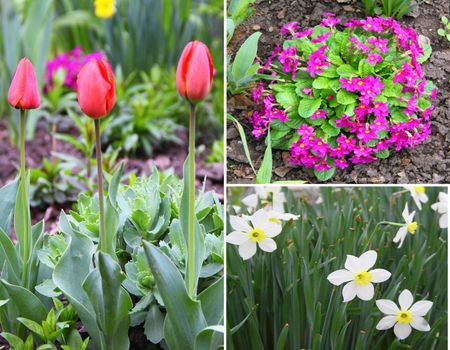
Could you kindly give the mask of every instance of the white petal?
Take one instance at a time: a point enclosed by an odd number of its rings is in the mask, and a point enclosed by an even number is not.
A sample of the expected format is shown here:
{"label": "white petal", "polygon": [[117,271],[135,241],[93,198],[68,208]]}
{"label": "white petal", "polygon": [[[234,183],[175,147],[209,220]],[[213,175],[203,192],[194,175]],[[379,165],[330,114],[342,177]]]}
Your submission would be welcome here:
{"label": "white petal", "polygon": [[442,215],[439,220],[439,227],[443,229],[447,228],[448,226],[448,216],[446,213]]}
{"label": "white petal", "polygon": [[244,232],[250,232],[252,229],[248,223],[247,221],[240,217],[236,216],[230,216],[230,223],[233,229],[236,230]]}
{"label": "white petal", "polygon": [[402,213],[402,216],[405,222],[407,222],[409,215],[408,203],[406,203],[405,207]]}
{"label": "white petal", "polygon": [[267,252],[273,252],[277,247],[276,243],[273,239],[269,238],[266,238],[266,239],[258,243],[259,247],[263,250]]}
{"label": "white petal", "polygon": [[261,221],[259,225],[255,227],[260,227],[265,233],[268,237],[274,237],[281,233],[282,229],[282,225],[269,221],[266,219],[262,221]]}
{"label": "white petal", "polygon": [[356,295],[356,288],[357,286],[355,282],[353,280],[345,285],[342,291],[344,302],[348,302],[354,299]]}
{"label": "white petal", "polygon": [[226,239],[227,243],[235,244],[236,245],[240,245],[244,243],[251,238],[249,238],[249,235],[239,231],[234,231],[232,232],[226,236]]}
{"label": "white petal", "polygon": [[391,277],[391,273],[389,271],[382,269],[374,269],[369,272],[372,274],[372,281],[370,282],[377,283],[383,282],[387,280]]}
{"label": "white petal", "polygon": [[346,282],[353,281],[354,277],[353,273],[352,273],[347,270],[343,269],[332,272],[332,273],[327,276],[328,281],[334,285],[338,286]]}
{"label": "white petal", "polygon": [[372,299],[374,295],[374,287],[372,283],[369,283],[363,286],[357,285],[357,296],[361,299],[367,301]]}
{"label": "white petal", "polygon": [[364,253],[359,257],[360,267],[361,267],[363,271],[367,271],[371,269],[374,266],[377,259],[377,255],[376,251],[372,250],[371,250]]}
{"label": "white petal", "polygon": [[263,209],[260,209],[254,213],[250,218],[250,219],[252,223],[253,227],[261,227],[262,224],[267,221],[269,217],[269,213],[267,210]]}
{"label": "white petal", "polygon": [[402,340],[408,337],[410,334],[412,330],[411,326],[408,324],[403,324],[397,323],[394,327],[394,332],[398,339]]}
{"label": "white petal", "polygon": [[268,194],[269,190],[264,187],[255,187],[255,191],[257,196],[262,199],[267,199]]}
{"label": "white petal", "polygon": [[412,197],[415,203],[419,210],[423,209],[422,208],[422,206],[419,198],[417,194],[413,194]]}
{"label": "white petal", "polygon": [[423,316],[428,313],[431,308],[433,304],[431,301],[423,300],[421,301],[419,301],[413,304],[409,310],[412,314],[414,316]]}
{"label": "white petal", "polygon": [[396,322],[396,316],[385,316],[380,320],[376,326],[376,329],[379,330],[385,330],[393,327]]}
{"label": "white petal", "polygon": [[346,269],[353,273],[357,273],[362,271],[361,267],[360,266],[360,262],[359,258],[352,255],[347,255],[347,257],[344,265]]}
{"label": "white petal", "polygon": [[413,303],[413,298],[412,294],[409,290],[405,289],[406,290],[403,290],[399,296],[399,305],[401,310],[409,310],[409,309]]}
{"label": "white petal", "polygon": [[274,217],[280,220],[286,221],[293,220],[297,220],[300,216],[301,215],[296,215],[288,213],[282,213],[273,211],[272,213]]}
{"label": "white petal", "polygon": [[256,194],[252,194],[242,199],[242,203],[246,205],[246,206],[250,208],[254,208],[257,206],[258,200],[258,195]]}
{"label": "white petal", "polygon": [[419,200],[423,203],[429,202],[428,201],[428,197],[426,193],[423,193],[419,195]]}
{"label": "white petal", "polygon": [[257,247],[255,242],[251,240],[248,240],[247,242],[239,246],[239,253],[241,257],[245,260],[250,259],[256,252]]}
{"label": "white petal", "polygon": [[376,300],[376,304],[379,310],[385,314],[388,315],[397,315],[399,311],[400,311],[398,307],[393,301],[386,299],[378,299],[380,300]]}
{"label": "white petal", "polygon": [[416,212],[414,210],[413,212],[409,214],[408,219],[406,222],[409,224],[410,223],[412,223]]}
{"label": "white petal", "polygon": [[430,331],[430,326],[426,320],[422,317],[418,316],[417,317],[413,317],[413,319],[410,324],[411,326],[417,330],[427,332],[425,331]]}
{"label": "white petal", "polygon": [[400,243],[398,247],[399,248],[401,248],[405,239],[407,235],[407,228],[404,226],[402,226],[398,231],[396,235],[393,240],[394,244],[395,243],[401,242]]}

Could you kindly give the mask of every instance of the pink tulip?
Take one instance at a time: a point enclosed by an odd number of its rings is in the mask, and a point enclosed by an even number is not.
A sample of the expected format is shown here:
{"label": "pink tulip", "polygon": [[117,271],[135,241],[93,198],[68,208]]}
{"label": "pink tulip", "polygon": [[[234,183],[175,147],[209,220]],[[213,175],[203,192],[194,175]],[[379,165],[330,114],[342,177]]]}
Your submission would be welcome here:
{"label": "pink tulip", "polygon": [[16,70],[8,92],[8,101],[11,106],[17,109],[37,109],[40,105],[40,99],[38,86],[35,72],[32,64],[29,59],[25,57],[20,60]]}

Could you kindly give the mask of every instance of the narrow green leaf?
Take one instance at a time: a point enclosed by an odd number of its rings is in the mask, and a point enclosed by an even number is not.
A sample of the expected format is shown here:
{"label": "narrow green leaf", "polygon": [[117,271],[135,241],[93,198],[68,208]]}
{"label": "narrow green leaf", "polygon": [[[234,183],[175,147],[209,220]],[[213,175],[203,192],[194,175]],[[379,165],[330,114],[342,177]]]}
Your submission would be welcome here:
{"label": "narrow green leaf", "polygon": [[272,176],[272,150],[270,133],[270,129],[268,129],[268,133],[266,139],[267,145],[262,163],[258,171],[256,179],[256,183],[259,184],[266,184],[271,182]]}
{"label": "narrow green leaf", "polygon": [[256,174],[256,171],[253,164],[248,147],[247,141],[244,130],[242,126],[237,119],[235,119],[232,115],[228,114],[227,115],[227,119],[233,122],[238,130],[239,133],[241,138],[244,150],[244,152],[251,167],[254,173]]}
{"label": "narrow green leaf", "polygon": [[257,52],[258,44],[259,39],[261,35],[261,32],[256,32],[249,36],[240,48],[237,53],[232,66],[231,72],[233,77],[236,82],[241,80],[246,77],[255,60]]}

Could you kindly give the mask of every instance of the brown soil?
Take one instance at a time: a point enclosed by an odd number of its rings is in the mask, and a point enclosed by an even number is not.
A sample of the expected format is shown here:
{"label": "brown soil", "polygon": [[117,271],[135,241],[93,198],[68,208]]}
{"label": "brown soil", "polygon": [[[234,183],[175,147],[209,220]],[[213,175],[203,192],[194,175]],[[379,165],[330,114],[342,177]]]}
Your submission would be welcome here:
{"label": "brown soil", "polygon": [[[423,65],[427,79],[431,79],[439,88],[438,100],[432,117],[432,133],[428,140],[411,150],[403,150],[386,159],[367,165],[355,165],[345,170],[337,170],[335,175],[329,182],[338,183],[450,183],[450,136],[449,132],[450,108],[450,42],[437,35],[436,31],[441,25],[439,17],[450,14],[450,2],[446,0],[421,1],[419,7],[409,15],[402,18],[400,23],[413,27],[418,33],[430,38],[433,51],[432,58]],[[256,31],[262,31],[258,53],[263,60],[268,56],[275,45],[281,38],[279,30],[283,23],[296,20],[303,28],[319,24],[324,12],[333,12],[343,19],[365,17],[360,1],[352,0],[324,0],[320,1],[304,0],[285,0],[273,1],[257,0],[254,5],[255,13],[237,28],[228,48],[228,54],[234,54],[247,37]],[[227,178],[228,183],[255,183],[255,177],[246,159],[238,133],[232,124],[227,124],[227,159],[228,163]],[[264,143],[253,137],[247,120],[255,108],[251,100],[251,88],[244,93],[236,96],[228,96],[228,112],[238,119],[244,127],[252,158],[258,168],[265,149]],[[303,167],[293,167],[287,160],[289,154],[274,149],[273,156],[273,181],[299,180],[314,183],[318,182],[311,170]]]}

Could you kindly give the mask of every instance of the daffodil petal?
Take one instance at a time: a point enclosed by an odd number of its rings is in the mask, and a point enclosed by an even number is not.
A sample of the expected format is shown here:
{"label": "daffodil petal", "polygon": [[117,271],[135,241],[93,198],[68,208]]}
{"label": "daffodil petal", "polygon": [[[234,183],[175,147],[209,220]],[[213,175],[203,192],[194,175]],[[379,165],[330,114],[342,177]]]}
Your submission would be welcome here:
{"label": "daffodil petal", "polygon": [[359,260],[360,266],[363,271],[367,271],[371,269],[375,264],[377,259],[377,254],[373,249],[362,254],[359,258]]}
{"label": "daffodil petal", "polygon": [[267,252],[273,252],[277,247],[276,243],[273,239],[269,238],[266,238],[266,239],[258,243],[259,247],[263,250]]}
{"label": "daffodil petal", "polygon": [[248,207],[253,208],[254,208],[257,206],[258,202],[258,195],[256,194],[252,194],[242,199],[242,203]]}
{"label": "daffodil petal", "polygon": [[403,310],[408,310],[411,306],[413,303],[413,297],[410,291],[406,289],[404,290],[403,290],[399,296],[399,301],[400,309]]}
{"label": "daffodil petal", "polygon": [[374,295],[374,287],[372,283],[369,283],[363,286],[359,285],[358,284],[356,290],[358,298],[367,301],[372,299]]}
{"label": "daffodil petal", "polygon": [[267,221],[268,221],[268,211],[264,209],[260,209],[254,213],[250,218],[253,227],[261,227],[261,223],[262,224]]}
{"label": "daffodil petal", "polygon": [[342,291],[344,302],[348,302],[354,299],[356,295],[356,288],[357,286],[355,282],[353,280],[345,285]]}
{"label": "daffodil petal", "polygon": [[268,221],[268,219],[265,219],[260,223],[258,227],[260,227],[265,233],[268,237],[274,237],[281,233],[282,229],[282,225],[274,222]]}
{"label": "daffodil petal", "polygon": [[414,329],[425,332],[430,331],[430,326],[426,320],[422,317],[418,316],[414,317],[410,324]]}
{"label": "daffodil petal", "polygon": [[349,271],[344,269],[341,269],[333,272],[327,276],[328,281],[334,285],[338,286],[346,282],[352,281],[354,279],[354,275]]}
{"label": "daffodil petal", "polygon": [[393,327],[396,322],[397,322],[396,317],[397,316],[385,316],[380,320],[376,326],[376,329],[379,330],[385,330]]}
{"label": "daffodil petal", "polygon": [[249,238],[249,235],[239,231],[234,231],[232,232],[226,236],[226,239],[227,243],[235,244],[236,245],[240,245],[244,243],[251,238]]}
{"label": "daffodil petal", "polygon": [[380,300],[376,300],[376,304],[379,310],[385,314],[388,315],[397,315],[399,311],[400,311],[398,307],[393,301],[386,299],[378,299]]}
{"label": "daffodil petal", "polygon": [[372,282],[375,283],[379,283],[383,282],[387,280],[391,277],[391,273],[389,271],[382,269],[374,269],[369,272],[372,274]]}
{"label": "daffodil petal", "polygon": [[431,301],[423,300],[421,301],[419,301],[413,304],[409,310],[412,314],[414,316],[423,316],[428,313],[431,308],[433,304]]}
{"label": "daffodil petal", "polygon": [[397,338],[401,340],[402,340],[408,337],[410,334],[412,330],[411,326],[408,324],[404,324],[396,323],[394,327],[394,332]]}
{"label": "daffodil petal", "polygon": [[256,249],[257,249],[256,243],[251,240],[250,240],[239,246],[239,253],[241,257],[245,260],[249,259],[256,253]]}
{"label": "daffodil petal", "polygon": [[236,216],[230,216],[230,224],[233,229],[239,231],[246,232],[250,232],[252,229],[248,223],[247,221],[240,217]]}
{"label": "daffodil petal", "polygon": [[361,271],[359,258],[352,255],[347,255],[347,257],[344,265],[346,269],[353,273],[357,273]]}

